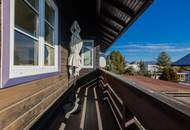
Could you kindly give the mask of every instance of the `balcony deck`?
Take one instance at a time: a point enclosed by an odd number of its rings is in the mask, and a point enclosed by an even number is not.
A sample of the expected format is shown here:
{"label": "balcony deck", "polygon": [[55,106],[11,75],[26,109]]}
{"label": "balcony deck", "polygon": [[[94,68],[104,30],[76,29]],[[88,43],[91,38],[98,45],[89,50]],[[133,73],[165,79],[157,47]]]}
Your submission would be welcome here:
{"label": "balcony deck", "polygon": [[172,97],[150,89],[145,87],[141,84],[136,84],[132,81],[127,80],[112,73],[108,72],[104,70],[96,70],[77,80],[74,92],[76,97],[80,99],[80,105],[81,111],[70,114],[64,114],[63,109],[59,107],[53,115],[48,122],[44,123],[44,127],[33,127],[32,130],[46,129],[47,130],[140,130],[144,129],[153,130],[189,130],[190,126],[190,105],[180,101]]}
{"label": "balcony deck", "polygon": [[71,115],[68,120],[66,124],[65,130],[78,130],[82,129],[87,130],[110,130],[117,130],[119,129],[109,106],[103,100],[103,95],[101,92],[100,88],[95,85],[91,86],[89,86],[82,88],[79,94],[79,98],[82,104],[81,105],[81,112],[76,114]]}
{"label": "balcony deck", "polygon": [[48,130],[56,129],[63,130],[119,130],[119,128],[117,124],[111,109],[106,101],[103,101],[103,94],[101,88],[96,85],[98,84],[93,84],[91,85],[84,86],[80,89],[78,89],[77,93],[79,100],[80,98],[80,103],[79,108],[81,108],[81,112],[76,112],[73,114],[65,114],[61,112],[64,110],[60,110],[56,115],[52,122],[47,124],[46,125],[45,129]]}

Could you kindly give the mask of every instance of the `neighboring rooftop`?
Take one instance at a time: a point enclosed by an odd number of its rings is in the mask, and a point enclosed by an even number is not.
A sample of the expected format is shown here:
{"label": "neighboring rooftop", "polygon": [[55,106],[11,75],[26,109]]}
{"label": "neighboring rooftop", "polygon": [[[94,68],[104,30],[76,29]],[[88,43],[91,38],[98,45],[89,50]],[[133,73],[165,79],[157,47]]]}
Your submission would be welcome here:
{"label": "neighboring rooftop", "polygon": [[190,66],[190,54],[189,54],[185,56],[172,64],[174,66]]}
{"label": "neighboring rooftop", "polygon": [[139,85],[152,90],[155,91],[163,93],[168,95],[174,97],[179,100],[187,103],[190,104],[190,85],[185,85],[177,83],[166,81],[158,80],[145,77],[141,76],[125,76],[127,79],[135,83],[135,84],[139,84]]}

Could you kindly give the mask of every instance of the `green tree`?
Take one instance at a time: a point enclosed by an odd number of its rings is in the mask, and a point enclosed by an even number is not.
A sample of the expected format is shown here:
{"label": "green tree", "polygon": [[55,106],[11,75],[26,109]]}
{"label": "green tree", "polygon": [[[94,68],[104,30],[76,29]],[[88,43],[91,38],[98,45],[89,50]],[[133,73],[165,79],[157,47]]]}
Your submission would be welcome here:
{"label": "green tree", "polygon": [[144,77],[147,73],[146,67],[144,62],[141,60],[139,63],[139,67],[140,69],[139,73],[140,75],[144,75]]}
{"label": "green tree", "polygon": [[183,66],[185,67],[180,67],[181,71],[190,71],[190,66]]}
{"label": "green tree", "polygon": [[158,57],[157,60],[157,64],[163,67],[169,67],[171,64],[170,58],[168,54],[165,52],[161,52]]}
{"label": "green tree", "polygon": [[121,74],[125,72],[125,59],[123,55],[118,51],[114,51],[112,52],[111,53],[111,54],[107,56],[107,60],[105,61],[107,61],[107,65],[106,69],[115,73]]}
{"label": "green tree", "polygon": [[163,71],[162,74],[160,78],[161,80],[172,81],[177,81],[179,78],[177,74],[177,72],[174,68],[170,67],[165,67],[164,69],[163,67]]}
{"label": "green tree", "polygon": [[132,76],[136,74],[136,72],[134,68],[132,67],[130,67],[126,69],[125,72],[127,75],[132,75]]}

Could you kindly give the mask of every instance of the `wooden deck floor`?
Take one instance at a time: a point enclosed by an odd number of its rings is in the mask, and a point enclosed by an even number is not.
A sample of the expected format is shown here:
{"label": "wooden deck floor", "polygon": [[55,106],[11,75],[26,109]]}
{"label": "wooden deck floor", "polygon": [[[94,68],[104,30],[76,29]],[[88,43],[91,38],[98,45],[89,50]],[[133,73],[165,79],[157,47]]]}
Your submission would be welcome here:
{"label": "wooden deck floor", "polygon": [[64,130],[119,130],[113,115],[107,103],[103,101],[103,96],[101,92],[100,88],[99,88],[95,86],[88,86],[90,87],[83,88],[80,90],[79,97],[81,103],[82,103],[80,107],[81,107],[81,112],[77,114],[72,114],[67,121]]}
{"label": "wooden deck floor", "polygon": [[77,113],[71,114],[63,114],[62,110],[60,109],[57,113],[48,124],[46,124],[45,128],[41,128],[43,129],[50,130],[119,130],[119,128],[109,106],[108,106],[107,102],[103,101],[103,94],[100,88],[95,85],[91,85],[93,86],[89,86],[81,88],[78,94],[78,98],[80,99],[80,103],[79,108],[81,108],[81,111]]}

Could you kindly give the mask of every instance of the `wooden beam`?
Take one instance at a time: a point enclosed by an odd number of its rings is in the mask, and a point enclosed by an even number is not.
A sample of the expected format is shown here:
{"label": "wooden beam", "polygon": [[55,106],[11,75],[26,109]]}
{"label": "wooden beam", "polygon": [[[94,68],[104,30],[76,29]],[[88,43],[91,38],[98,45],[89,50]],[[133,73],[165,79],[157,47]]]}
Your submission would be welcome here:
{"label": "wooden beam", "polygon": [[108,46],[110,46],[112,44],[107,42],[103,40],[101,42],[107,45]]}
{"label": "wooden beam", "polygon": [[145,0],[144,1],[142,0],[133,0],[133,2],[130,2],[132,3],[128,6],[131,7],[134,12],[134,15],[136,15],[136,12],[142,7],[145,2]]}
{"label": "wooden beam", "polygon": [[99,45],[102,47],[100,49],[103,51],[105,51],[108,46],[106,46],[103,44]]}
{"label": "wooden beam", "polygon": [[[100,28],[102,28],[104,32],[105,31],[108,32],[110,34],[115,36],[116,37],[120,34],[115,30],[107,25],[99,24]],[[100,30],[101,30],[101,29],[100,29]]]}
{"label": "wooden beam", "polygon": [[110,39],[111,40],[115,40],[115,37],[103,31],[101,31],[101,34],[106,37]]}
{"label": "wooden beam", "polygon": [[101,51],[104,52],[105,52],[105,51],[107,48],[108,47],[101,46]]}
{"label": "wooden beam", "polygon": [[107,11],[103,11],[103,13],[102,14],[107,17],[111,19],[122,26],[125,26],[127,24],[125,22],[114,15],[112,14],[115,14]]}
{"label": "wooden beam", "polygon": [[103,8],[102,7],[103,13],[101,14],[107,15],[105,16],[109,17],[118,23],[119,23],[123,26],[126,26],[126,23],[127,25],[131,18],[131,17],[124,12],[114,6],[107,2],[104,2],[102,6]]}
{"label": "wooden beam", "polygon": [[103,37],[103,40],[107,41],[108,43],[112,43],[113,41],[105,37]]}
{"label": "wooden beam", "polygon": [[103,47],[104,49],[108,47],[109,46],[104,45],[106,44],[102,44],[100,45],[102,49]]}
{"label": "wooden beam", "polygon": [[122,3],[121,0],[104,0],[118,8],[119,9],[124,12],[131,17],[134,17],[134,11]]}
{"label": "wooden beam", "polygon": [[100,15],[101,7],[101,0],[96,0],[97,5],[97,9],[95,10],[97,10],[97,14]]}
{"label": "wooden beam", "polygon": [[123,26],[112,19],[104,15],[101,16],[101,17],[103,21],[104,21],[108,24],[112,26],[112,28],[114,28],[118,30],[120,33],[124,27],[125,26]]}
{"label": "wooden beam", "polygon": [[111,37],[113,37],[114,39],[118,36],[117,35],[113,35],[113,34],[105,30],[101,29],[99,29],[101,34],[105,33]]}
{"label": "wooden beam", "polygon": [[106,48],[109,47],[107,45],[103,43],[103,44],[100,45],[104,47]]}

